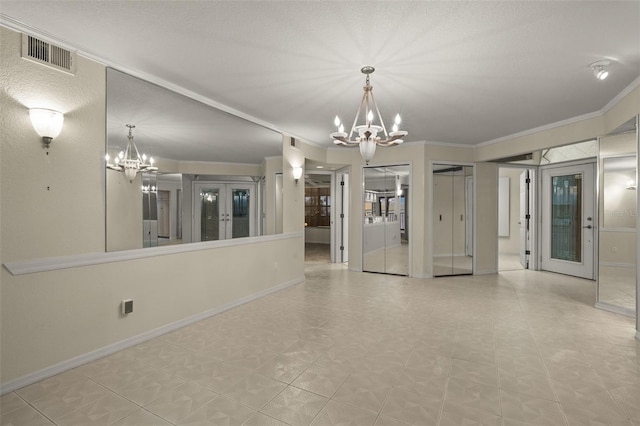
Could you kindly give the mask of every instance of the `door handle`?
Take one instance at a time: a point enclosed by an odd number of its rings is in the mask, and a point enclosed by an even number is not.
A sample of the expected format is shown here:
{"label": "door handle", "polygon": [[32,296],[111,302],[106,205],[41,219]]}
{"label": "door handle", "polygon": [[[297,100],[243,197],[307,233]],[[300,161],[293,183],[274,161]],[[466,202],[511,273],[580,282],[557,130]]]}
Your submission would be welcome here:
{"label": "door handle", "polygon": [[590,229],[594,228],[593,227],[592,225],[586,225],[588,226],[583,226],[583,228]]}

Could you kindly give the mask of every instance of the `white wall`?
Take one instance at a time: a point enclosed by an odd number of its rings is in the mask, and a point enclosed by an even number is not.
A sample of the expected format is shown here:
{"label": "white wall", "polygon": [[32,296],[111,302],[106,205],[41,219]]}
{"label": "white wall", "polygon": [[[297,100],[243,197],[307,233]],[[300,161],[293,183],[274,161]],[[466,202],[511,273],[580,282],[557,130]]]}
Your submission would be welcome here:
{"label": "white wall", "polygon": [[[217,246],[212,242],[197,251],[156,256],[13,276],[4,266],[1,273],[0,325],[1,329],[0,368],[0,390],[4,392],[73,366],[77,362],[176,323],[229,306],[239,301],[304,279],[302,224],[298,232],[281,237],[266,237],[249,245]],[[82,57],[77,58],[77,74],[72,76],[20,58],[20,33],[1,27],[0,59],[3,89],[0,93],[1,109],[0,179],[1,185],[0,261],[5,265],[17,261],[56,262],[47,258],[69,256],[73,259],[93,252],[98,259],[105,255],[105,67]],[[28,107],[50,107],[65,113],[65,127],[47,155],[29,121]],[[125,298],[134,298],[134,313],[126,317],[119,315],[120,301]],[[261,174],[261,165],[244,167],[247,173]],[[188,165],[183,172],[209,169],[204,165]],[[293,188],[285,188],[284,199],[293,197]]]}

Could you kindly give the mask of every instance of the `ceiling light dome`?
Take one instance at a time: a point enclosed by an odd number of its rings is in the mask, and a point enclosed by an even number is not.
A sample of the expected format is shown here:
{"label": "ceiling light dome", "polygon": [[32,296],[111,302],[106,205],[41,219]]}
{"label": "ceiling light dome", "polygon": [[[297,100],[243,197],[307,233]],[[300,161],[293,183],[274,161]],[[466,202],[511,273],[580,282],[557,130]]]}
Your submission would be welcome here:
{"label": "ceiling light dome", "polygon": [[608,77],[609,71],[605,68],[610,65],[610,60],[601,60],[593,63],[588,66],[593,72],[595,77],[599,80],[604,80]]}

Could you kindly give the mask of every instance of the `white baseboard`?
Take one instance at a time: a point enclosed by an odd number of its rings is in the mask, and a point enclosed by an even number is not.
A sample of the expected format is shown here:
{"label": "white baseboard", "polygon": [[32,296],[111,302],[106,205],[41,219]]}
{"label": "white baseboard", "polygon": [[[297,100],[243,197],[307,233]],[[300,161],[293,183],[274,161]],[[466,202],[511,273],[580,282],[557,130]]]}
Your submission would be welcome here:
{"label": "white baseboard", "polygon": [[604,302],[596,302],[594,306],[599,309],[603,310],[617,314],[635,318],[635,310],[614,305]]}
{"label": "white baseboard", "polygon": [[51,366],[0,384],[0,395],[13,391],[74,368],[157,337],[204,319],[221,313],[246,303],[253,301],[270,294],[304,282],[304,278],[299,278],[239,299],[212,309],[163,326],[92,351]]}
{"label": "white baseboard", "polygon": [[493,270],[484,270],[474,271],[473,275],[483,275],[496,274],[499,272],[495,269],[491,269]]}

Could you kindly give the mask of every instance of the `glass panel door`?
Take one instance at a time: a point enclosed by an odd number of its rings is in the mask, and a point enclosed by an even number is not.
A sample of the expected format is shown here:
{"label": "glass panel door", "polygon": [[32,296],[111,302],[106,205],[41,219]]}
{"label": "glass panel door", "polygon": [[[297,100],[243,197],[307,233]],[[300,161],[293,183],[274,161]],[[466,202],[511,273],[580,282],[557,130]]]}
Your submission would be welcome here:
{"label": "glass panel door", "polygon": [[195,182],[194,187],[194,210],[193,241],[210,241],[255,236],[256,222],[255,184],[229,183]]}
{"label": "glass panel door", "polygon": [[594,238],[596,227],[594,219],[595,204],[594,189],[594,163],[587,163],[578,165],[558,166],[541,169],[542,175],[542,269],[589,279],[594,279]]}
{"label": "glass panel door", "polygon": [[551,177],[551,258],[575,262],[582,262],[581,226],[582,222],[582,173],[562,175]]}
{"label": "glass panel door", "polygon": [[232,212],[231,213],[231,220],[229,220],[229,216],[225,217],[225,221],[230,222],[226,225],[231,228],[228,233],[230,234],[232,238],[248,237],[253,235],[253,225],[254,221],[252,212],[254,207],[251,204],[251,187],[239,188],[236,184],[230,188]]}
{"label": "glass panel door", "polygon": [[221,205],[220,188],[203,188],[200,192],[200,241],[212,241],[221,239],[221,231],[224,227],[224,217],[221,217],[220,209]]}

